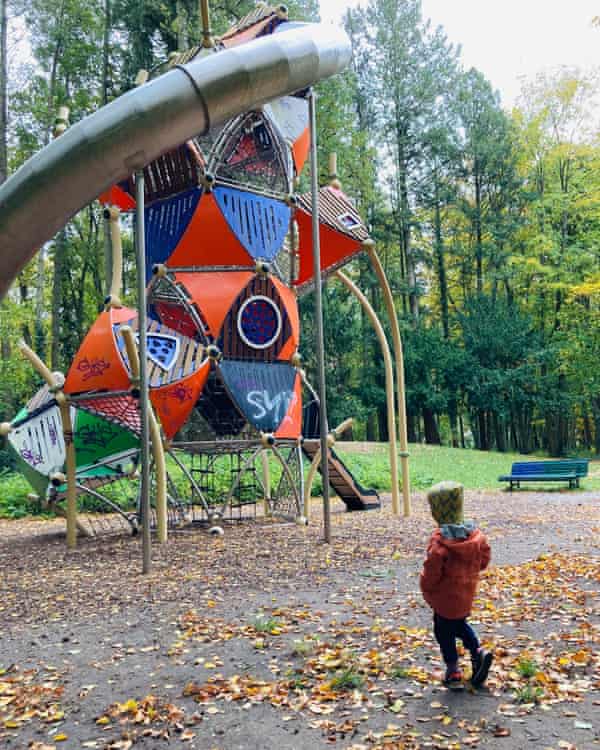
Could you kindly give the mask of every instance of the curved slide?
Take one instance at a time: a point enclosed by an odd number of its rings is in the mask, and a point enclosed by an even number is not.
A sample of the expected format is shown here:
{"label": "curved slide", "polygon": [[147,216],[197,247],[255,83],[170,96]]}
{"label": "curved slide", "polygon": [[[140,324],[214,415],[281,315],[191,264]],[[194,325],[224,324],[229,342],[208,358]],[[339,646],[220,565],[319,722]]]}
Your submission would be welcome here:
{"label": "curved slide", "polygon": [[108,188],[145,166],[163,153],[229,119],[272,100],[304,89],[342,71],[351,59],[350,41],[344,31],[313,24],[295,25],[289,30],[193,60],[122,96],[76,124],[30,159],[0,187],[0,299],[4,296],[13,280],[42,244],[50,239],[71,217]]}
{"label": "curved slide", "polygon": [[[357,479],[335,451],[330,447],[329,458],[329,481],[330,485],[338,496],[345,504],[348,511],[360,511],[378,509],[382,508],[379,495],[376,490],[365,488]],[[312,461],[320,447],[317,440],[303,442],[302,449],[307,458]]]}

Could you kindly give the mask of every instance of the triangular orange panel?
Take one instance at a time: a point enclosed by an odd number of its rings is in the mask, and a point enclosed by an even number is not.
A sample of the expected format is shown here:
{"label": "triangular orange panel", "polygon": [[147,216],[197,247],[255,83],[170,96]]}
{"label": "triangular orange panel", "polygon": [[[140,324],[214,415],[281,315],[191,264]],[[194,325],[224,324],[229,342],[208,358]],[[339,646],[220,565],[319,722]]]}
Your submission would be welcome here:
{"label": "triangular orange panel", "polygon": [[102,390],[127,390],[130,386],[130,375],[124,364],[118,349],[113,332],[113,325],[123,323],[137,317],[137,313],[133,310],[124,307],[103,312],[99,316],[84,339],[74,359],[67,376],[64,391],[71,394]]}
{"label": "triangular orange panel", "polygon": [[175,250],[165,263],[170,267],[211,266],[225,266],[238,265],[254,267],[255,262],[234,235],[229,226],[212,194],[206,194],[202,197],[190,222]]}
{"label": "triangular orange panel", "polygon": [[127,193],[119,186],[115,185],[100,195],[98,199],[102,205],[115,205],[123,211],[133,210],[136,205],[134,198]]}
{"label": "triangular orange panel", "polygon": [[227,315],[233,303],[243,288],[247,285],[254,274],[250,272],[240,271],[224,272],[190,273],[175,273],[176,282],[183,284],[190,296],[191,301],[195,302],[201,311],[209,327],[210,334],[216,338]]}
{"label": "triangular orange panel", "polygon": [[165,434],[168,439],[172,438],[186,422],[200,395],[210,372],[210,360],[206,360],[197,371],[188,377],[166,386],[150,390],[150,399],[162,425]]}
{"label": "triangular orange panel", "polygon": [[300,338],[300,324],[297,298],[295,292],[288,287],[276,277],[272,276],[272,280],[284,304],[289,320],[291,328],[291,333],[276,359],[283,361],[289,361],[293,354],[298,350]]}
{"label": "triangular orange panel", "polygon": [[294,387],[294,395],[288,408],[287,412],[275,434],[275,437],[280,439],[287,438],[295,439],[301,436],[302,420],[302,407],[301,380],[299,375],[296,375]]}
{"label": "triangular orange panel", "polygon": [[[321,269],[325,270],[343,263],[362,250],[361,242],[345,237],[325,224],[320,223],[319,235],[320,239]],[[312,216],[299,209],[296,214],[299,227],[300,245],[299,249],[300,263],[299,275],[294,284],[298,286],[311,280],[313,276],[312,225]]]}
{"label": "triangular orange panel", "polygon": [[300,175],[308,156],[310,148],[310,131],[308,127],[294,143],[292,149],[293,158],[297,174]]}

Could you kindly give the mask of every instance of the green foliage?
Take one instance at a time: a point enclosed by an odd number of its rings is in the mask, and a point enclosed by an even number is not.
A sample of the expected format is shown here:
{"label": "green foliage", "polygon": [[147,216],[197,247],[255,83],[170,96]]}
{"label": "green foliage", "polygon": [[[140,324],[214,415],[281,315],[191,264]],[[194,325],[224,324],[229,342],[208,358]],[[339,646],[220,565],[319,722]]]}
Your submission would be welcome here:
{"label": "green foliage", "polygon": [[523,704],[536,704],[540,702],[544,695],[543,689],[539,687],[534,687],[530,685],[527,685],[519,688],[515,691],[515,702]]}
{"label": "green foliage", "polygon": [[261,633],[273,634],[277,634],[282,624],[276,618],[268,617],[261,613],[251,621],[252,627],[257,631]]}
{"label": "green foliage", "polygon": [[521,658],[517,664],[517,671],[522,677],[526,678],[530,678],[534,676],[539,670],[539,668],[535,661],[528,658]]}
{"label": "green foliage", "polygon": [[31,488],[27,482],[20,474],[16,474],[8,470],[0,468],[0,518],[21,518],[28,515],[40,512],[39,504],[35,501],[30,500],[28,496],[31,492]]}
{"label": "green foliage", "polygon": [[320,644],[320,640],[316,637],[307,637],[300,640],[298,639],[293,641],[292,650],[293,655],[305,657],[310,656],[314,653]]}
{"label": "green foliage", "polygon": [[[329,181],[328,155],[337,152],[339,178],[366,220],[390,282],[403,332],[410,441],[561,455],[579,450],[600,452],[600,352],[595,332],[600,322],[600,158],[595,107],[599,77],[568,69],[526,83],[518,108],[508,117],[491,85],[479,71],[462,69],[459,50],[423,16],[420,0],[370,0],[365,6],[348,10],[344,20],[355,52],[348,71],[318,85],[320,181]],[[23,7],[31,58],[16,71],[10,98],[9,163],[13,170],[50,140],[58,106],[68,104],[72,123],[131,88],[139,68],[160,68],[172,51],[199,44],[201,32],[197,2],[190,0],[63,0],[34,0]],[[78,214],[47,248],[42,262],[29,264],[0,308],[0,419],[10,419],[40,384],[16,350],[21,336],[55,367],[65,370],[100,306],[106,286],[100,213],[94,206]],[[332,426],[353,415],[355,439],[387,440],[385,385],[379,344],[360,305],[332,279],[324,291],[328,419]],[[346,270],[364,292],[389,333],[381,290],[366,258],[356,258]],[[316,382],[313,298],[301,299],[302,352],[310,381]],[[212,3],[212,26],[218,35],[255,7],[252,0]],[[384,457],[363,462],[356,457],[357,470],[364,483],[385,490]],[[124,300],[135,305],[135,266],[130,235],[125,233]],[[317,0],[295,0],[288,4],[291,19],[317,19]],[[425,488],[439,473],[416,458],[413,483]],[[308,189],[307,173],[303,174],[298,191]],[[0,466],[9,463],[0,452]]]}
{"label": "green foliage", "polygon": [[359,689],[364,685],[364,677],[355,666],[352,665],[336,672],[329,684],[332,690],[337,691],[345,691]]}

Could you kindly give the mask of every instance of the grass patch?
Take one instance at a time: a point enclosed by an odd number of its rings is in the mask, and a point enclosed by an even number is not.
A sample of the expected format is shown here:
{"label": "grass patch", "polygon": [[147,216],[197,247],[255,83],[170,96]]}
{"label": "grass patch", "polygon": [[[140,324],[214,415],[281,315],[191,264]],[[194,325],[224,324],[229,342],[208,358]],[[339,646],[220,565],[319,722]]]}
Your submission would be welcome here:
{"label": "grass patch", "polygon": [[364,683],[364,678],[353,665],[346,668],[335,673],[329,684],[331,689],[335,691],[342,691],[360,689]]}
{"label": "grass patch", "polygon": [[[468,489],[487,490],[502,490],[506,485],[497,481],[499,475],[509,472],[512,462],[519,460],[534,460],[541,457],[416,444],[409,445],[410,454],[409,464],[412,490],[425,490],[441,480],[453,480],[462,483]],[[362,485],[383,492],[391,491],[388,447],[381,443],[349,443],[339,442],[335,449]],[[0,518],[19,518],[39,511],[37,504],[27,498],[32,489],[21,475],[7,469],[0,471]],[[229,488],[230,468],[226,458],[218,457],[214,464],[214,485],[207,494],[208,503],[220,501]],[[120,481],[102,490],[125,510],[134,508],[137,490],[135,482]],[[171,482],[184,500],[190,496],[189,482],[169,456],[168,467]],[[600,462],[590,463],[590,476],[581,481],[581,490],[600,489]],[[106,507],[89,497],[80,501],[80,510],[104,511]],[[530,483],[529,490],[542,488],[565,492],[565,483]],[[281,472],[279,463],[270,458],[271,485],[276,488]],[[238,498],[243,502],[253,502],[258,488],[251,486],[240,491],[244,497]],[[312,495],[319,496],[322,492],[320,476],[316,475]],[[192,460],[188,456],[179,454],[188,468]],[[257,460],[256,467],[259,476],[262,469]],[[304,469],[308,471],[308,461]]]}
{"label": "grass patch", "polygon": [[[500,475],[509,473],[511,465],[514,461],[543,460],[542,456],[524,456],[519,454],[490,452],[441,446],[430,446],[412,443],[409,447],[410,455],[409,462],[411,485],[415,490],[424,490],[441,481],[450,480],[460,482],[467,489],[483,489],[500,490],[507,485],[497,480]],[[364,486],[384,491],[390,491],[389,456],[387,445],[379,443],[347,443],[341,442],[336,445],[336,450]],[[589,464],[590,476],[581,481],[581,489],[600,489],[600,465],[596,476],[596,464]],[[533,483],[526,489],[537,489],[541,487],[545,489],[562,490],[566,489],[566,483]]]}
{"label": "grass patch", "polygon": [[292,648],[292,654],[295,656],[300,656],[304,657],[313,655],[320,644],[320,640],[315,637],[313,638],[306,638],[301,640],[299,639],[293,641]]}
{"label": "grass patch", "polygon": [[524,678],[528,679],[534,676],[539,670],[538,665],[532,660],[528,658],[522,658],[517,664],[516,669],[520,676]]}
{"label": "grass patch", "polygon": [[521,688],[520,688],[515,691],[515,702],[523,704],[538,704],[544,695],[544,691],[539,687],[532,687],[531,685],[527,685]]}
{"label": "grass patch", "polygon": [[282,623],[275,618],[262,615],[258,615],[252,622],[252,626],[257,632],[277,635],[281,632]]}
{"label": "grass patch", "polygon": [[396,680],[407,679],[410,675],[409,670],[399,665],[394,665],[389,673],[389,678]]}

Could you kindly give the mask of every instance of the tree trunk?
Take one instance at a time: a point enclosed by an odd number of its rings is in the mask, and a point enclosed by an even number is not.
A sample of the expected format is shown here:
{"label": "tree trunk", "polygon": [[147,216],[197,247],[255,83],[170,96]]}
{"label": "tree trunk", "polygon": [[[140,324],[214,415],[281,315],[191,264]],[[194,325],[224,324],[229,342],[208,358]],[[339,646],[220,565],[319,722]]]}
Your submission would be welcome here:
{"label": "tree trunk", "polygon": [[593,432],[592,425],[589,412],[587,409],[586,405],[582,405],[583,419],[583,433],[582,437],[585,449],[590,450],[592,446],[593,436]]}
{"label": "tree trunk", "polygon": [[458,422],[457,414],[458,414],[457,402],[455,397],[451,396],[449,400],[448,409],[448,414],[451,433],[451,441],[452,447],[459,447]]}
{"label": "tree trunk", "polygon": [[52,298],[51,347],[51,366],[53,370],[60,370],[62,363],[62,332],[64,329],[62,317],[63,317],[63,291],[64,285],[63,280],[67,271],[66,255],[68,250],[67,245],[67,237],[66,232],[63,228],[56,236],[54,250],[54,269],[52,289]]}
{"label": "tree trunk", "polygon": [[0,0],[0,185],[8,178],[8,95],[7,97],[8,83],[7,44],[7,27],[8,23],[7,6],[7,0]]}
{"label": "tree trunk", "polygon": [[435,417],[435,413],[430,409],[426,407],[423,407],[422,412],[424,426],[425,442],[432,445],[440,445],[441,441],[437,424]]}
{"label": "tree trunk", "polygon": [[596,455],[600,455],[600,397],[596,397],[591,400],[592,411],[594,426],[594,447]]}
{"label": "tree trunk", "polygon": [[378,408],[377,414],[378,422],[379,442],[388,442],[389,438],[388,430],[387,425],[387,408],[385,404]]}
{"label": "tree trunk", "polygon": [[415,415],[407,413],[407,435],[409,443],[414,443],[418,442],[417,436],[416,421]]}
{"label": "tree trunk", "polygon": [[111,0],[105,0],[104,9],[104,26],[103,49],[103,69],[102,92],[102,101],[105,106],[109,100],[109,90],[111,86],[110,75],[110,36],[112,20],[111,4]]}
{"label": "tree trunk", "polygon": [[396,131],[398,154],[398,173],[397,177],[398,195],[398,211],[400,223],[399,230],[400,230],[401,246],[405,259],[408,289],[409,308],[415,322],[419,315],[415,263],[412,255],[411,240],[411,232],[412,214],[410,206],[408,186],[408,170],[403,146],[406,136],[402,123],[398,123]]}
{"label": "tree trunk", "polygon": [[366,440],[369,442],[378,442],[378,429],[377,412],[374,411],[369,413],[367,420],[366,431]]}
{"label": "tree trunk", "polygon": [[437,174],[434,174],[435,186],[434,232],[434,242],[439,288],[442,324],[444,339],[449,340],[449,325],[448,294],[447,281],[441,223],[441,209],[438,194]]}
{"label": "tree trunk", "polygon": [[186,30],[186,21],[187,15],[185,9],[181,0],[176,0],[176,13],[177,35],[177,51],[182,52],[186,50],[188,46],[188,42]]}
{"label": "tree trunk", "polygon": [[476,241],[476,286],[478,294],[481,294],[483,290],[483,255],[482,232],[481,201],[481,189],[480,178],[476,171],[475,178],[475,219]]}
{"label": "tree trunk", "polygon": [[492,413],[492,418],[494,426],[495,439],[496,445],[496,450],[500,452],[506,452],[506,438],[503,421],[497,413]]}
{"label": "tree trunk", "polygon": [[486,415],[485,411],[479,410],[477,414],[479,442],[478,448],[485,451],[489,449],[488,434],[487,430]]}

